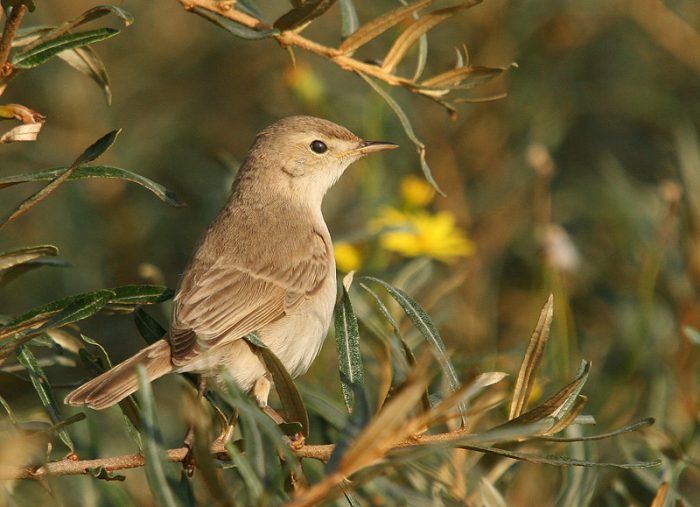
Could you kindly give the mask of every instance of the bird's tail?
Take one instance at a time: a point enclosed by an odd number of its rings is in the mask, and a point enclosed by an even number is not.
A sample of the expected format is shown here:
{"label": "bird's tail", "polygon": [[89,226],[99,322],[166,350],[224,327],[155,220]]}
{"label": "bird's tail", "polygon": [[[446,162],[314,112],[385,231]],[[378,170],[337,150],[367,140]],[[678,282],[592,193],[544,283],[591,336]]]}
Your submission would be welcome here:
{"label": "bird's tail", "polygon": [[141,363],[144,367],[148,381],[152,381],[172,371],[170,344],[165,339],[161,339],[128,359],[95,378],[68,394],[64,401],[68,405],[86,405],[91,408],[98,410],[112,406],[128,396],[138,390],[138,380],[136,366]]}

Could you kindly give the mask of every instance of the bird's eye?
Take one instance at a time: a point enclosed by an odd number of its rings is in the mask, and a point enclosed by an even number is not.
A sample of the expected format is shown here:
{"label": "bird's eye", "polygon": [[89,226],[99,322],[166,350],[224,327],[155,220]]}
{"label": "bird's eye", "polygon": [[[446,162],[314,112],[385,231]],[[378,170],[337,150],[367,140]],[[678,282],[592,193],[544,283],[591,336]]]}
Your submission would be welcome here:
{"label": "bird's eye", "polygon": [[318,154],[322,154],[326,152],[328,148],[326,144],[322,141],[318,140],[313,140],[310,145],[310,148],[313,152]]}

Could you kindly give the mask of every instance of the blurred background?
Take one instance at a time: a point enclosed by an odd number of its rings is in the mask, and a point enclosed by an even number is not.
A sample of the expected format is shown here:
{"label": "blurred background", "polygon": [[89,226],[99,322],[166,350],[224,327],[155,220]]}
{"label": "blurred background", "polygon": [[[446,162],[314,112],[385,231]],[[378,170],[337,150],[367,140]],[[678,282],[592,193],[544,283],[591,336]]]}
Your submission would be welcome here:
{"label": "blurred background", "polygon": [[[658,418],[654,430],[625,440],[639,458],[663,457],[663,467],[643,472],[599,472],[596,505],[648,505],[661,478],[677,480],[678,491],[700,504],[700,472],[685,458],[700,460],[698,433],[698,350],[700,262],[700,3],[693,0],[489,1],[459,14],[431,33],[427,76],[454,66],[455,49],[466,43],[473,65],[516,66],[503,77],[473,91],[472,98],[508,93],[499,101],[461,105],[455,121],[438,105],[402,90],[390,89],[427,147],[428,161],[446,197],[435,195],[424,185],[416,152],[393,113],[362,80],[313,55],[295,50],[296,67],[273,40],[244,41],[189,13],[175,0],[120,3],[136,20],[118,36],[95,46],[110,73],[114,98],[108,106],[99,87],[58,60],[17,78],[3,96],[4,102],[22,103],[48,117],[37,142],[3,145],[0,177],[67,165],[94,140],[115,127],[124,129],[115,146],[99,160],[147,176],[174,191],[189,206],[170,208],[138,186],[119,181],[95,180],[66,184],[51,198],[1,231],[0,251],[35,244],[55,244],[71,268],[41,268],[6,286],[0,293],[0,314],[12,315],[66,295],[132,283],[163,283],[175,288],[197,239],[224,202],[237,166],[258,131],[280,117],[308,113],[340,123],[366,139],[387,139],[401,144],[401,149],[353,165],[326,198],[324,212],[338,250],[339,268],[383,276],[412,293],[436,320],[463,379],[494,369],[514,374],[548,292],[555,294],[555,320],[540,390],[547,395],[572,378],[582,358],[594,363],[584,392],[601,431],[647,415]],[[547,505],[553,501],[563,470],[520,464],[504,489],[513,505]],[[82,326],[84,333],[103,344],[117,362],[143,345],[130,316],[95,317]],[[333,340],[327,340],[319,359],[300,382],[303,389],[341,400]],[[57,24],[95,5],[89,0],[41,2],[23,25]],[[0,372],[0,394],[18,407],[40,412],[33,392],[13,376]],[[330,46],[340,42],[337,5],[303,33]],[[39,187],[24,185],[1,190],[0,214],[6,214]],[[166,402],[176,381],[164,378],[155,385],[163,412],[178,421],[177,409]],[[397,1],[357,2],[361,22],[398,5]],[[592,451],[602,461],[632,460],[625,447],[615,444]],[[380,60],[397,31],[363,49],[360,57]],[[75,382],[85,373],[53,365],[47,371],[58,384]],[[271,20],[288,8],[288,2],[276,1],[260,5]],[[391,236],[383,227],[404,221],[413,232]],[[142,477],[132,472],[123,487],[136,495]],[[371,376],[374,346],[368,337],[365,360]],[[177,423],[165,433],[175,442],[185,425]],[[151,312],[167,324],[168,307]],[[96,426],[115,415],[90,416]],[[109,450],[127,448],[127,441]]]}

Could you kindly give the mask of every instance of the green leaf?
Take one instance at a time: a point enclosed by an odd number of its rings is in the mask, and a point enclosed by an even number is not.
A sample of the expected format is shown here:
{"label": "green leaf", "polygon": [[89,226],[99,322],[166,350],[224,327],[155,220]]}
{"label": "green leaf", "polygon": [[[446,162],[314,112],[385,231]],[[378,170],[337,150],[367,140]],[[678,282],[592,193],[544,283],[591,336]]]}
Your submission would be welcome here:
{"label": "green leaf", "polygon": [[[112,363],[104,347],[96,341],[81,333],[80,338],[87,345],[79,350],[79,356],[88,369],[94,376],[98,376],[112,367]],[[118,403],[119,406],[125,419],[127,426],[127,430],[129,434],[135,442],[140,450],[143,450],[143,443],[139,432],[141,421],[139,409],[135,401],[133,396],[129,396]],[[89,347],[97,351],[97,355],[93,354]]]}
{"label": "green leaf", "polygon": [[[42,404],[46,410],[52,422],[56,425],[62,422],[57,403],[53,395],[50,384],[46,375],[33,354],[26,346],[22,346],[17,349],[16,353],[19,363],[23,365],[29,376],[32,384],[37,393]],[[63,428],[58,428],[57,433],[62,442],[67,446],[72,454],[74,451],[74,445],[67,431]]]}
{"label": "green leaf", "polygon": [[174,290],[164,286],[152,285],[128,285],[111,289],[115,296],[108,302],[112,304],[129,305],[139,305],[160,303],[171,299],[174,295]]}
{"label": "green leaf", "polygon": [[298,28],[319,17],[323,14],[334,4],[336,0],[307,0],[299,6],[289,11],[276,20],[273,25],[281,31],[288,30],[292,30]]}
{"label": "green leaf", "polygon": [[146,311],[138,307],[134,313],[134,318],[137,329],[146,342],[150,345],[163,338],[167,333],[166,329],[161,326],[158,321],[149,315]]}
{"label": "green leaf", "polygon": [[[386,282],[380,279],[372,277],[363,277],[363,280],[368,280],[379,284],[384,287],[403,309],[406,314],[411,320],[416,328],[431,346],[447,380],[452,391],[457,391],[460,387],[460,383],[453,365],[447,355],[444,343],[437,329],[428,315],[425,311],[413,298],[403,291],[390,285]],[[466,411],[464,406],[460,403],[459,407],[464,422],[466,418]]]}
{"label": "green leaf", "polygon": [[[361,282],[359,282],[360,287],[370,294],[379,308],[382,314],[392,327],[394,336],[400,343],[408,365],[414,368],[417,363],[415,355],[409,345],[401,334],[399,325],[393,317],[390,312],[377,293],[365,284]],[[431,409],[430,399],[428,389],[426,388],[421,400],[423,411],[424,413]]]}
{"label": "green leaf", "polygon": [[80,155],[76,159],[70,167],[77,167],[95,160],[111,147],[122,129],[115,129],[100,138],[92,144]]}
{"label": "green leaf", "polygon": [[18,421],[13,411],[10,406],[5,399],[1,396],[0,397],[0,403],[7,414],[7,416],[11,424],[16,425],[14,426],[18,425]]}
{"label": "green leaf", "polygon": [[628,433],[640,430],[651,426],[655,423],[655,419],[651,417],[646,417],[617,429],[613,431],[592,435],[576,437],[562,437],[544,436],[538,438],[541,440],[556,442],[579,442],[601,440],[616,437],[622,434]]}
{"label": "green leaf", "polygon": [[428,182],[432,185],[439,194],[445,195],[432,176],[432,172],[426,160],[426,151],[425,144],[417,138],[409,119],[401,107],[387,92],[372,79],[363,73],[358,72],[361,78],[365,80],[384,100],[394,112],[399,119],[403,127],[406,134],[414,144],[418,153],[421,166],[424,176]]}
{"label": "green leaf", "polygon": [[66,267],[71,267],[71,264],[63,260],[52,258],[45,258],[31,261],[15,266],[7,270],[0,274],[0,287],[3,287],[15,279],[24,274],[37,268],[44,266],[65,268]]}
{"label": "green leaf", "polygon": [[89,77],[102,89],[108,105],[111,104],[112,94],[110,80],[105,65],[95,50],[88,46],[60,52],[57,56],[79,72]]}
{"label": "green leaf", "polygon": [[353,410],[347,420],[340,434],[341,435],[330,457],[326,467],[326,473],[329,474],[337,470],[341,463],[346,452],[351,446],[356,438],[360,435],[370,422],[372,414],[369,405],[363,386],[358,384],[351,384],[352,394],[355,401]]}
{"label": "green leaf", "polygon": [[[140,185],[150,191],[163,201],[172,206],[177,207],[186,206],[173,192],[147,178],[124,169],[108,166],[80,166],[75,169],[73,173],[69,176],[68,180],[73,181],[92,178],[123,179]],[[52,180],[66,171],[68,168],[62,167],[31,173],[27,173],[0,178],[0,189],[14,185],[28,182]]]}
{"label": "green leaf", "polygon": [[94,160],[108,149],[114,141],[121,130],[114,130],[99,139],[85,150],[73,163],[68,169],[53,179],[44,187],[21,203],[0,223],[0,227],[14,220],[45,199],[67,180],[79,165],[82,163]]}
{"label": "green leaf", "polygon": [[35,67],[44,63],[59,53],[66,50],[86,46],[112,37],[119,33],[119,30],[108,28],[99,29],[75,33],[68,33],[56,38],[39,44],[34,47],[30,47],[14,55],[11,61],[12,65],[16,68],[23,69],[29,69]]}
{"label": "green leaf", "polygon": [[502,456],[526,462],[559,466],[577,466],[626,469],[647,468],[655,467],[661,465],[661,460],[656,460],[641,462],[625,463],[596,462],[585,460],[581,460],[565,456],[549,455],[543,456],[530,453],[518,452],[487,446],[467,445],[460,445],[457,447],[461,448],[498,456]]}
{"label": "green leaf", "polygon": [[127,478],[123,475],[117,474],[112,471],[107,470],[106,468],[102,466],[91,468],[87,468],[88,473],[93,477],[99,479],[109,481],[123,481]]}
{"label": "green leaf", "polygon": [[354,385],[363,386],[363,368],[361,355],[358,323],[346,288],[342,285],[342,295],[335,308],[335,326],[336,344],[339,360],[339,370],[343,397],[348,411],[352,413]]}
{"label": "green leaf", "polygon": [[37,245],[39,246],[24,247],[17,249],[0,253],[0,271],[6,270],[17,265],[25,263],[47,256],[54,256],[58,255],[58,248],[52,245]]}
{"label": "green leaf", "polygon": [[359,28],[359,22],[356,10],[352,0],[339,0],[340,13],[341,17],[341,34],[344,39],[353,34]]}
{"label": "green leaf", "polygon": [[64,326],[71,323],[83,320],[96,314],[114,297],[114,292],[108,289],[104,289],[76,297],[67,305],[43,325],[36,331],[41,331]]}
{"label": "green leaf", "polygon": [[252,333],[244,337],[248,342],[255,347],[262,357],[269,372],[271,373],[276,390],[278,394],[285,413],[285,420],[288,422],[297,422],[301,424],[302,429],[302,433],[305,438],[309,436],[309,423],[307,411],[300,395],[290,375],[283,364],[279,359],[260,339],[257,333]]}
{"label": "green leaf", "polygon": [[256,30],[239,24],[223,16],[200,7],[193,7],[191,11],[195,13],[240,38],[251,40],[262,39],[276,36],[280,34],[279,29],[274,29]]}
{"label": "green leaf", "polygon": [[165,461],[163,451],[163,442],[162,438],[150,382],[148,380],[143,365],[137,365],[137,372],[139,383],[139,389],[137,394],[142,411],[142,439],[144,444],[145,470],[149,487],[160,507],[175,507],[179,505],[168,481],[176,479],[176,470],[174,465]]}
{"label": "green leaf", "polygon": [[242,505],[263,505],[261,499],[268,498],[271,494],[284,495],[281,489],[283,473],[292,473],[297,465],[297,459],[276,423],[256,405],[252,399],[240,389],[231,376],[226,370],[221,369],[220,374],[226,385],[226,390],[220,393],[223,399],[235,409],[238,415],[238,423],[243,439],[244,458],[248,461],[254,473],[265,486],[265,490],[260,498],[253,496],[258,490],[254,488],[248,490],[249,496],[248,501],[242,501]]}
{"label": "green leaf", "polygon": [[92,8],[86,11],[66,24],[67,29],[69,30],[88,22],[98,19],[111,13],[118,17],[123,21],[125,26],[128,26],[132,24],[134,20],[133,16],[127,11],[115,5],[101,5]]}
{"label": "green leaf", "polygon": [[254,499],[258,499],[262,497],[265,489],[262,483],[253,469],[248,459],[239,451],[234,442],[230,440],[225,444],[225,448],[241,477],[250,495]]}
{"label": "green leaf", "polygon": [[254,3],[250,0],[238,0],[235,5],[236,9],[260,20],[265,19],[262,13]]}

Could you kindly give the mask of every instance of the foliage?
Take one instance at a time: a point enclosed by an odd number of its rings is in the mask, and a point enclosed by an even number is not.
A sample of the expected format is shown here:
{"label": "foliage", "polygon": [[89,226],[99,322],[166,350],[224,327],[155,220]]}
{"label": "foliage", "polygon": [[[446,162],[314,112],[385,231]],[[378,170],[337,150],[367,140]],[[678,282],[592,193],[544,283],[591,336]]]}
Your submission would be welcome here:
{"label": "foliage", "polygon": [[[6,502],[52,503],[39,484],[22,479],[52,477],[46,483],[58,498],[73,490],[68,475],[86,475],[71,501],[91,497],[106,503],[177,505],[317,505],[324,502],[357,505],[381,503],[499,505],[522,502],[530,490],[517,491],[528,475],[565,505],[644,503],[639,497],[662,505],[672,499],[691,504],[686,466],[696,466],[694,431],[676,441],[664,427],[653,431],[637,383],[630,372],[649,361],[646,350],[660,327],[655,287],[673,269],[665,264],[666,244],[673,242],[680,197],[678,187],[668,182],[652,242],[642,251],[638,295],[640,306],[627,312],[618,350],[578,346],[572,320],[576,272],[583,278],[580,253],[564,228],[552,219],[555,165],[548,148],[533,143],[523,157],[533,178],[515,183],[533,194],[533,240],[509,254],[506,250],[526,201],[521,194],[500,196],[504,207],[492,217],[486,202],[473,204],[491,221],[465,232],[468,222],[457,207],[444,204],[422,180],[403,178],[399,198],[385,197],[381,205],[353,213],[364,225],[340,240],[350,261],[335,311],[336,373],[328,360],[318,360],[310,380],[293,381],[274,354],[253,333],[245,339],[263,358],[277,386],[274,406],[285,422],[266,414],[222,371],[223,384],[200,403],[187,385],[163,392],[165,404],[142,376],[138,397],[120,403],[121,417],[84,412],[68,413],[55,392],[85,372],[94,377],[111,365],[113,338],[125,329],[119,319],[126,314],[146,342],[154,342],[167,332],[154,315],[173,295],[156,267],[144,266],[142,283],[100,285],[114,288],[83,291],[3,317],[0,323],[0,352],[3,374],[22,383],[21,392],[1,400],[5,412],[2,458]],[[486,84],[509,68],[471,65],[467,50],[459,48],[454,68],[422,78],[442,63],[429,60],[427,34],[479,2],[434,3],[427,0],[391,7],[362,24],[351,0],[339,1],[341,43],[326,47],[300,34],[332,19],[336,1],[295,1],[269,24],[264,16],[269,7],[246,1],[189,0],[182,5],[262,51],[271,37],[289,50],[309,51],[364,79],[374,99],[391,109],[418,151],[425,179],[440,191],[417,133],[420,105],[402,105],[377,82],[433,100],[454,114],[456,105],[476,98],[459,94]],[[97,6],[59,25],[18,28],[25,11],[34,11],[34,2],[2,2],[7,18],[18,21],[13,34],[6,28],[2,38],[12,48],[1,65],[0,86],[20,85],[14,78],[58,57],[93,80],[111,102],[112,87],[104,63],[90,45],[118,34],[111,26],[84,31],[82,24],[110,15],[128,26],[134,19],[119,6]],[[30,217],[49,216],[48,205],[62,199],[55,191],[69,181],[83,181],[90,190],[110,183],[136,183],[173,208],[184,205],[174,192],[142,175],[96,159],[111,156],[119,130],[111,130],[76,156],[45,165],[54,168],[0,177],[0,190],[43,182],[44,186],[13,208],[0,223],[3,233]],[[510,278],[513,260],[536,263],[537,290],[523,290],[521,279],[503,281],[511,291],[480,293],[486,301],[504,298],[499,311],[519,318],[515,333],[522,335],[524,316],[532,320],[531,304],[521,305],[525,291],[533,301],[550,290],[528,343],[512,340],[499,347],[496,360],[477,343],[465,354],[464,336],[478,334],[477,317],[450,312],[455,290],[477,271],[497,265],[498,278]],[[69,268],[54,245],[21,240],[0,254],[0,289],[37,278],[49,294],[50,267]],[[623,177],[615,161],[607,160],[609,191],[630,223],[629,238],[650,227],[637,200],[644,193]],[[1,143],[35,139],[46,118],[24,105],[0,104],[0,117],[23,123],[2,135]],[[694,189],[700,150],[694,126],[685,123],[674,132],[683,180]],[[181,422],[194,423],[196,474],[186,478],[178,462],[189,459],[181,444]],[[648,379],[664,379],[651,387],[650,399],[670,404],[668,378],[648,372]],[[327,92],[312,67],[300,62],[296,70],[310,78],[314,96]],[[612,311],[599,303],[586,329],[604,326]],[[380,61],[360,59],[355,53],[374,51],[383,43],[387,46]],[[485,326],[492,338],[514,334],[507,326]],[[230,441],[213,440],[231,421],[236,422]],[[699,333],[692,324],[683,328],[689,343],[697,345]],[[496,175],[482,200],[490,201],[502,182]],[[607,431],[587,430],[597,420],[585,412],[600,414]],[[82,226],[78,236],[87,249],[98,249]],[[694,197],[689,197],[689,223],[698,215]],[[158,212],[138,212],[138,220],[146,222]],[[614,438],[617,445],[596,445],[594,441]],[[406,58],[416,56],[413,70],[407,73]],[[522,251],[541,253],[539,264]],[[45,294],[26,282],[22,290]],[[524,348],[519,369],[512,359]],[[663,411],[652,405],[651,413],[664,419]],[[458,184],[443,189],[460,195]],[[624,435],[641,431],[644,439]],[[354,275],[356,268],[374,276]],[[595,364],[578,358],[594,356]]]}

